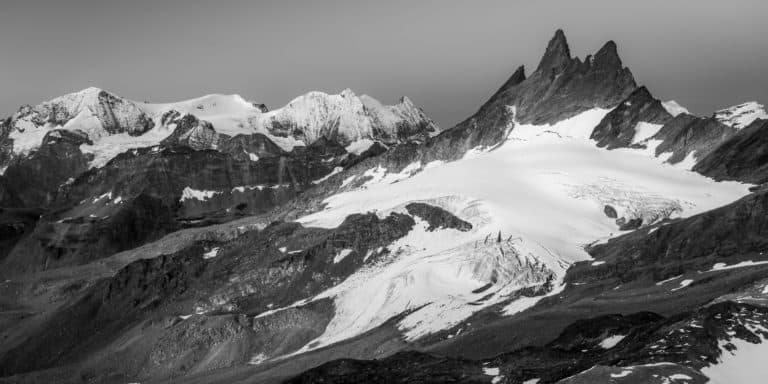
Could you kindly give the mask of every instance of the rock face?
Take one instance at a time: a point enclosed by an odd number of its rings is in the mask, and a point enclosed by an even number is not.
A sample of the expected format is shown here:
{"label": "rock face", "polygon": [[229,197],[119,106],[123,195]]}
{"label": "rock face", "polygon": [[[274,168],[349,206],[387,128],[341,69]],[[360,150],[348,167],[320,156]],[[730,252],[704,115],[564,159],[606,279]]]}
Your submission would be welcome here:
{"label": "rock face", "polygon": [[632,74],[622,63],[618,55],[616,43],[608,41],[593,57],[589,56],[583,62],[578,58],[572,58],[563,30],[558,30],[549,43],[542,59],[535,72],[521,85],[504,91],[500,95],[505,105],[516,105],[517,109],[516,120],[522,123],[541,124],[552,123],[575,115],[588,109],[597,108],[613,107],[630,95],[636,87]]}
{"label": "rock face", "polygon": [[757,184],[768,182],[768,120],[755,120],[753,123],[733,135],[719,146],[700,159],[693,169],[695,171],[718,180],[735,180]]}
{"label": "rock face", "polygon": [[720,144],[735,133],[735,129],[727,126],[712,118],[701,118],[686,114],[680,114],[663,126],[651,139],[663,141],[654,149],[657,156],[663,153],[671,152],[672,154],[667,161],[673,164],[682,161],[693,152],[694,159],[702,159]]}
{"label": "rock face", "polygon": [[659,125],[665,124],[672,119],[672,115],[664,108],[661,102],[652,96],[646,87],[640,87],[608,114],[593,131],[590,138],[597,141],[597,146],[611,149],[625,147],[629,147],[637,141],[637,127],[640,122],[645,123]]}
{"label": "rock face", "polygon": [[[537,69],[527,79],[523,67],[518,68],[499,90],[471,117],[442,135],[444,140],[448,140],[452,148],[473,148],[479,146],[492,146],[498,143],[513,126],[515,122],[526,124],[549,124],[565,119],[594,108],[613,108],[630,95],[637,88],[630,70],[622,66],[615,43],[609,41],[593,57],[589,56],[583,62],[578,58],[572,58],[563,32],[559,29],[551,40]],[[466,142],[462,145],[457,142],[459,138]]]}
{"label": "rock face", "polygon": [[75,130],[54,129],[47,132],[39,149],[32,153],[27,159],[12,162],[6,170],[4,180],[5,188],[12,191],[22,201],[20,206],[31,207],[47,207],[52,203],[60,187],[88,169],[89,156],[80,151],[80,145],[90,143],[87,135],[83,131]]}
{"label": "rock face", "polygon": [[433,231],[439,228],[453,228],[465,232],[472,229],[472,224],[460,219],[454,215],[438,207],[423,203],[411,203],[406,206],[407,211],[412,215],[417,216],[421,218],[429,223],[428,230]]}
{"label": "rock face", "polygon": [[178,145],[188,147],[195,150],[217,149],[219,141],[219,135],[214,129],[211,123],[199,120],[194,115],[186,115],[175,123],[176,127],[171,135],[164,139],[160,144],[164,146],[176,146]]}

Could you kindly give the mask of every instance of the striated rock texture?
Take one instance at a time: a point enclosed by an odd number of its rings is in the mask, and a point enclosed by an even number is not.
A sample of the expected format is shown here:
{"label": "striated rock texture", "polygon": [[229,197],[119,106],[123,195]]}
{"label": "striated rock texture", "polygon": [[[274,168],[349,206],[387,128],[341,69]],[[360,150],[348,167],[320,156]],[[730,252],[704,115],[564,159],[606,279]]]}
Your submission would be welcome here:
{"label": "striated rock texture", "polygon": [[[442,382],[471,383],[513,383],[534,382],[557,383],[601,383],[606,382],[647,383],[669,383],[671,378],[686,378],[687,382],[704,384],[709,380],[698,370],[718,361],[723,352],[718,345],[738,341],[760,343],[764,332],[759,328],[768,325],[768,310],[764,307],[726,301],[671,317],[664,317],[651,312],[637,312],[625,315],[607,315],[575,321],[566,327],[556,339],[542,346],[522,348],[490,358],[474,360],[450,357],[415,351],[401,352],[383,359],[365,361],[349,359],[336,360],[311,369],[286,381],[288,383],[351,383],[356,382],[379,383]],[[616,345],[606,346],[605,341],[615,336],[618,341]],[[627,381],[616,381],[626,376]]]}
{"label": "striated rock texture", "polygon": [[[606,243],[592,246],[588,250],[592,257],[608,262],[598,268],[587,268],[582,271],[587,274],[589,279],[600,279],[602,274],[613,274],[623,281],[632,281],[644,276],[658,281],[679,275],[686,270],[707,270],[719,262],[729,262],[734,257],[746,259],[760,254],[768,245],[768,228],[765,224],[768,211],[768,191],[759,191],[726,206],[684,219],[660,226],[650,232],[639,230],[610,240]],[[568,278],[574,281],[584,281],[588,277],[581,274],[582,269],[575,269]]]}
{"label": "striated rock texture", "polygon": [[175,122],[176,126],[172,134],[159,143],[164,146],[185,146],[195,150],[214,149],[218,147],[220,137],[213,127],[211,123],[205,121],[201,121],[193,115],[186,115]]}
{"label": "striated rock texture", "polygon": [[[374,263],[389,252],[386,247],[409,232],[415,224],[411,216],[394,213],[380,220],[375,214],[351,215],[336,229],[305,228],[296,223],[274,223],[261,231],[253,230],[225,244],[197,243],[172,254],[131,262],[112,275],[97,277],[86,275],[77,277],[67,284],[47,287],[35,293],[55,292],[37,315],[21,319],[33,329],[31,334],[17,328],[0,330],[0,335],[9,341],[0,346],[0,376],[50,368],[64,376],[99,382],[120,382],[170,378],[263,360],[292,353],[322,334],[334,314],[334,303],[330,298],[317,299],[294,305],[299,299],[309,298],[339,283],[367,263]],[[335,259],[340,251],[349,249],[349,254],[342,260]]]}
{"label": "striated rock texture", "polygon": [[695,171],[718,180],[735,180],[757,184],[768,182],[768,120],[755,120],[754,122],[736,133],[716,148],[700,159],[693,169]]}
{"label": "striated rock texture", "polygon": [[637,124],[642,122],[652,124],[665,124],[673,118],[663,106],[661,102],[653,97],[644,85],[637,89],[626,99],[604,117],[600,124],[594,128],[590,138],[596,141],[598,146],[610,149],[628,147],[635,142]]}
{"label": "striated rock texture", "polygon": [[84,132],[77,130],[54,129],[47,132],[39,149],[31,154],[28,158],[11,162],[4,175],[4,186],[21,200],[20,206],[33,207],[47,207],[53,202],[60,187],[88,169],[89,155],[83,154],[79,145],[92,142]]}
{"label": "striated rock texture", "polygon": [[686,114],[680,114],[663,126],[650,140],[662,140],[655,150],[656,156],[665,153],[671,152],[672,154],[667,161],[673,164],[681,162],[693,153],[694,158],[698,160],[703,158],[737,131],[733,128],[725,125],[713,118],[701,118]]}
{"label": "striated rock texture", "polygon": [[516,121],[526,124],[550,124],[590,109],[613,107],[629,96],[637,86],[629,69],[623,66],[617,52],[616,44],[610,40],[593,56],[588,56],[584,61],[572,57],[563,30],[558,30],[547,46],[545,53],[536,70],[524,81],[518,81],[522,74],[517,72],[470,120],[477,124],[490,124],[505,114],[506,106],[516,106]]}

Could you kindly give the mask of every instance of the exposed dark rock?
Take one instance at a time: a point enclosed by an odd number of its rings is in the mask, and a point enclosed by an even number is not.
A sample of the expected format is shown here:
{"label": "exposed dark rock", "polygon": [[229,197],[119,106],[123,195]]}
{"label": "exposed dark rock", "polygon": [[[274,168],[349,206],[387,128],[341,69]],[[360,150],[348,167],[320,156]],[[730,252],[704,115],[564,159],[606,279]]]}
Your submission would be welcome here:
{"label": "exposed dark rock", "polygon": [[616,211],[613,207],[609,205],[605,205],[604,210],[605,215],[609,218],[614,218],[615,220],[618,216],[618,215]]}
{"label": "exposed dark rock", "polygon": [[451,228],[465,232],[472,229],[472,225],[466,221],[462,220],[451,213],[441,208],[424,203],[411,203],[406,206],[407,211],[412,215],[417,216],[429,223],[427,231],[433,231],[442,228],[446,229]]}
{"label": "exposed dark rock", "polygon": [[176,122],[176,127],[172,133],[159,144],[165,146],[175,146],[179,145],[188,147],[196,150],[213,149],[218,147],[220,136],[209,122],[200,120],[194,116],[187,114]]}
{"label": "exposed dark rock", "polygon": [[611,149],[630,146],[636,133],[636,127],[638,123],[643,122],[654,124],[664,124],[672,119],[672,115],[668,113],[659,100],[654,98],[644,86],[637,89],[614,109],[606,115],[600,123],[593,131],[590,138],[597,141],[597,146]]}
{"label": "exposed dark rock", "polygon": [[768,182],[768,120],[757,120],[737,132],[705,156],[700,157],[699,161],[692,170],[717,180],[736,180],[744,182],[759,184]]}
{"label": "exposed dark rock", "polygon": [[[347,383],[356,382],[389,383],[436,382],[481,383],[501,382],[520,383],[529,380],[548,383],[560,382],[575,383],[612,382],[627,367],[632,367],[633,375],[645,382],[664,383],[653,378],[683,373],[703,384],[707,380],[698,370],[717,361],[721,354],[719,343],[736,339],[759,342],[761,337],[744,326],[748,324],[768,324],[768,312],[767,308],[729,302],[723,302],[674,317],[666,318],[650,312],[640,312],[624,316],[610,315],[577,321],[570,325],[553,341],[543,346],[522,348],[487,359],[469,360],[441,356],[416,351],[399,353],[383,359],[367,361],[346,359],[333,361],[307,371],[287,381],[291,383]],[[620,336],[622,340],[609,348],[600,344],[610,336]]]}
{"label": "exposed dark rock", "polygon": [[39,149],[25,158],[17,159],[10,164],[4,175],[4,187],[11,191],[26,207],[47,207],[53,202],[60,186],[72,178],[86,171],[91,157],[80,150],[80,144],[91,143],[86,134],[76,130],[51,130],[46,134]]}
{"label": "exposed dark rock", "polygon": [[102,90],[98,94],[98,107],[92,109],[100,121],[106,131],[113,134],[124,132],[134,136],[140,135],[153,128],[154,123],[138,106],[127,100]]}
{"label": "exposed dark rock", "polygon": [[6,257],[14,247],[23,237],[32,233],[36,223],[42,213],[42,210],[36,209],[12,208],[0,208],[0,263],[2,263]]}
{"label": "exposed dark rock", "polygon": [[619,226],[619,230],[625,231],[628,230],[633,230],[641,227],[644,219],[640,218],[634,218],[628,220],[622,217],[616,220],[617,225]]}
{"label": "exposed dark rock", "polygon": [[729,205],[694,216],[659,226],[651,232],[639,230],[611,239],[607,243],[592,246],[588,250],[593,257],[607,262],[604,269],[588,268],[571,272],[568,278],[574,281],[589,281],[602,278],[602,274],[609,273],[617,277],[622,281],[629,281],[650,276],[657,282],[680,274],[686,270],[708,270],[717,262],[735,263],[742,258],[757,261],[763,258],[760,254],[768,247],[768,192],[762,191],[745,197]]}
{"label": "exposed dark rock", "polygon": [[661,128],[651,139],[663,141],[655,148],[656,156],[668,152],[673,152],[667,161],[673,164],[683,161],[690,153],[694,152],[695,159],[702,159],[718,146],[734,134],[736,130],[712,118],[702,118],[683,113],[675,117]]}
{"label": "exposed dark rock", "polygon": [[82,357],[90,351],[99,350],[115,339],[126,327],[138,321],[147,314],[160,309],[167,304],[173,305],[189,294],[192,282],[201,276],[206,264],[202,258],[202,248],[177,255],[173,255],[138,261],[129,265],[112,278],[100,281],[91,287],[74,303],[55,312],[37,331],[35,335],[16,347],[0,355],[0,376],[40,369],[75,361]]}

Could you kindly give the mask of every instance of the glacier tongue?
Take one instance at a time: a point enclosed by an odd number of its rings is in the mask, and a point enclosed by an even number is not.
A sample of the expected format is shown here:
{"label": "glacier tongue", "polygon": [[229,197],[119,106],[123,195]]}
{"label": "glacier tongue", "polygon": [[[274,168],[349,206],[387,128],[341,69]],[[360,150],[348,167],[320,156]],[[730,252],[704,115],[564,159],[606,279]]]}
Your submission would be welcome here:
{"label": "glacier tongue", "polygon": [[[347,215],[371,211],[383,216],[415,200],[437,205],[474,225],[469,233],[450,230],[427,232],[419,225],[407,236],[389,247],[392,253],[387,264],[368,266],[320,296],[335,298],[337,314],[313,348],[357,335],[379,325],[392,316],[414,309],[400,324],[408,338],[417,338],[456,325],[478,310],[500,302],[508,303],[505,313],[516,313],[535,303],[537,299],[514,294],[521,287],[536,288],[539,295],[556,294],[565,271],[571,263],[590,259],[583,246],[599,239],[606,239],[619,232],[616,223],[603,212],[604,204],[611,203],[626,217],[640,217],[651,223],[673,215],[689,216],[726,204],[748,193],[747,185],[730,182],[715,182],[698,174],[670,165],[642,151],[631,149],[604,150],[588,139],[592,129],[608,111],[596,108],[550,126],[516,125],[502,145],[491,151],[477,149],[458,161],[414,167],[419,171],[393,177],[383,168],[371,173],[368,182],[326,199],[326,209],[298,219],[305,225],[331,228],[340,224]],[[595,188],[606,181],[610,179],[609,188]],[[478,294],[478,289],[490,283],[491,287]]]}

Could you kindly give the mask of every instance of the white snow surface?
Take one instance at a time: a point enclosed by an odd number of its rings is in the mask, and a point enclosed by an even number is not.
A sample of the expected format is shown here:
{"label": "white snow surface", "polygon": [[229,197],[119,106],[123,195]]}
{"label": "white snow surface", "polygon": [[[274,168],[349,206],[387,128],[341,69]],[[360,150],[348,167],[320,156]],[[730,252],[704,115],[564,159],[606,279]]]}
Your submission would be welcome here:
{"label": "white snow surface", "polygon": [[739,129],[743,128],[747,126],[757,119],[768,119],[768,113],[763,105],[755,101],[752,101],[734,106],[715,112],[715,118],[725,124],[733,127]]}
{"label": "white snow surface", "polygon": [[608,337],[601,341],[600,346],[604,349],[610,349],[614,347],[626,337],[626,335],[614,335],[609,337]]}
{"label": "white snow surface", "polygon": [[669,113],[673,116],[676,116],[683,113],[690,114],[690,112],[686,108],[682,106],[674,100],[670,100],[668,101],[662,102],[662,105],[667,111]]}
{"label": "white snow surface", "polygon": [[644,122],[639,122],[635,128],[635,136],[633,137],[632,144],[638,143],[655,135],[663,126],[662,124],[655,124]]}
{"label": "white snow surface", "polygon": [[694,282],[694,280],[690,279],[686,279],[682,281],[681,281],[679,286],[676,288],[674,288],[670,291],[676,291],[685,288]]}
{"label": "white snow surface", "polygon": [[343,249],[336,254],[333,261],[334,263],[338,263],[342,261],[344,259],[350,254],[351,254],[353,250],[351,249]]}
{"label": "white snow surface", "polygon": [[203,257],[205,259],[215,258],[217,256],[220,249],[219,247],[214,247],[209,251],[204,254]]}
{"label": "white snow surface", "polygon": [[215,195],[222,193],[218,191],[198,190],[188,187],[184,187],[186,188],[182,191],[182,195],[179,202],[184,202],[184,201],[193,199],[203,201],[209,199]]}
{"label": "white snow surface", "polygon": [[[734,383],[753,384],[763,384],[768,376],[768,364],[765,364],[765,359],[768,354],[768,341],[763,336],[760,343],[754,344],[738,338],[734,338],[728,341],[737,349],[730,351],[725,348],[726,341],[720,341],[720,346],[722,354],[718,363],[701,369],[701,373],[710,378],[710,384],[730,384]],[[750,324],[745,325],[753,331],[758,330],[768,333],[768,329]],[[760,335],[759,331],[756,334]]]}
{"label": "white snow surface", "polygon": [[723,263],[717,263],[713,265],[709,272],[713,271],[717,271],[733,269],[751,266],[759,265],[768,264],[768,261],[760,261],[756,262],[749,260],[730,265]]}
{"label": "white snow surface", "polygon": [[[538,286],[541,277],[516,266],[528,263],[542,265],[558,278],[553,295],[563,288],[560,280],[571,263],[591,259],[582,246],[617,232],[615,221],[604,216],[603,206],[609,200],[622,216],[643,217],[646,224],[671,215],[685,217],[727,204],[748,193],[747,185],[731,182],[715,182],[700,175],[670,165],[642,151],[628,149],[608,150],[597,148],[588,136],[608,110],[595,109],[550,126],[517,125],[505,143],[492,151],[477,150],[460,160],[447,163],[413,164],[409,172],[392,172],[381,167],[368,170],[364,185],[349,189],[349,183],[362,176],[351,176],[345,180],[346,191],[325,199],[326,209],[298,219],[304,225],[331,228],[338,226],[349,214],[374,211],[382,218],[392,212],[403,212],[407,203],[419,201],[438,206],[471,223],[473,227],[468,233],[446,228],[429,233],[422,221],[405,237],[391,245],[389,259],[367,265],[336,286],[316,297],[333,297],[337,313],[313,348],[326,345],[360,334],[407,310],[415,310],[399,323],[407,338],[413,339],[457,325],[476,311],[501,302],[509,302],[503,313],[514,314],[534,305],[541,297],[513,299],[511,294],[522,287]],[[494,270],[500,277],[492,287],[477,294],[471,292],[488,284]],[[506,241],[500,246],[494,242],[499,231]],[[492,298],[479,302],[479,298],[490,294]],[[484,245],[490,235],[492,245]]]}

